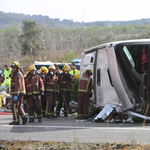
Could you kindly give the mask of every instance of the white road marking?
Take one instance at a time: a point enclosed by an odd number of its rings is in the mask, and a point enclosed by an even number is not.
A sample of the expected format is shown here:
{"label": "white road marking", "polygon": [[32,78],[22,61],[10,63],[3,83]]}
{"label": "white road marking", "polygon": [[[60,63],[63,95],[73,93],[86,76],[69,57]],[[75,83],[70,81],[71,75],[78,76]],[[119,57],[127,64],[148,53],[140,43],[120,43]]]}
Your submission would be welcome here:
{"label": "white road marking", "polygon": [[150,127],[90,127],[76,126],[43,126],[29,125],[0,125],[0,127],[8,127],[23,128],[55,128],[70,129],[95,129],[99,130],[97,129],[102,130],[135,130],[140,131],[138,130],[142,131],[140,130],[150,131]]}

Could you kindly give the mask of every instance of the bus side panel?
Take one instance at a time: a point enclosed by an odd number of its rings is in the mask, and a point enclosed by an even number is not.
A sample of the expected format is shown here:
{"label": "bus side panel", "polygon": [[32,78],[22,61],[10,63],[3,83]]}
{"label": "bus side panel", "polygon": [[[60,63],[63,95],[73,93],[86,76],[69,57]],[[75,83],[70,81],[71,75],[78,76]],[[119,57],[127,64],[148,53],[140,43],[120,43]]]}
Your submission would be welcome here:
{"label": "bus side panel", "polygon": [[94,88],[96,91],[96,103],[100,106],[105,106],[109,103],[115,104],[119,105],[120,103],[120,101],[113,86],[111,82],[111,80],[109,76],[108,59],[106,51],[106,48],[104,48],[99,50],[98,50],[97,54],[96,71],[94,72],[96,75],[96,85],[95,83]]}

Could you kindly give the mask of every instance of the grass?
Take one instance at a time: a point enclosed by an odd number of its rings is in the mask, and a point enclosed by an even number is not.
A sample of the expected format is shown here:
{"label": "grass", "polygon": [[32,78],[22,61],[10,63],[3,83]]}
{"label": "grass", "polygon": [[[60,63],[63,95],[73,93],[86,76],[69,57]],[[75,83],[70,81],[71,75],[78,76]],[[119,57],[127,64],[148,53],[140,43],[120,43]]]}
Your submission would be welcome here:
{"label": "grass", "polygon": [[121,144],[113,143],[83,143],[79,142],[78,138],[74,138],[74,142],[70,143],[66,142],[62,142],[44,141],[39,142],[37,141],[4,141],[0,141],[0,149],[17,150],[15,149],[22,150],[37,150],[41,149],[46,150],[117,150],[148,150],[150,149],[150,145],[149,144],[147,145],[137,144],[135,140],[133,139],[131,142],[131,144],[119,143]]}

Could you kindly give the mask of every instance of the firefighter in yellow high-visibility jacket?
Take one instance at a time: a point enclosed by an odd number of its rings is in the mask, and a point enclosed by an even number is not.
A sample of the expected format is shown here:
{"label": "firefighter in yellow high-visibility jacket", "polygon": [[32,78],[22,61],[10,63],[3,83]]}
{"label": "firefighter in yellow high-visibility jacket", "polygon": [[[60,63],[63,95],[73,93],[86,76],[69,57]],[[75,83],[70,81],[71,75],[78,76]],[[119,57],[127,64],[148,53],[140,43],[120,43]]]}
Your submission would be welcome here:
{"label": "firefighter in yellow high-visibility jacket", "polygon": [[71,63],[73,64],[70,66],[72,66],[72,70],[68,72],[70,73],[68,74],[72,74],[70,75],[75,76],[76,73],[80,74],[80,72],[77,68],[76,70],[76,66],[75,63]]}
{"label": "firefighter in yellow high-visibility jacket", "polygon": [[9,93],[10,91],[11,80],[10,75],[12,73],[12,69],[7,65],[5,65],[4,75],[5,79],[4,83],[6,87],[6,92]]}

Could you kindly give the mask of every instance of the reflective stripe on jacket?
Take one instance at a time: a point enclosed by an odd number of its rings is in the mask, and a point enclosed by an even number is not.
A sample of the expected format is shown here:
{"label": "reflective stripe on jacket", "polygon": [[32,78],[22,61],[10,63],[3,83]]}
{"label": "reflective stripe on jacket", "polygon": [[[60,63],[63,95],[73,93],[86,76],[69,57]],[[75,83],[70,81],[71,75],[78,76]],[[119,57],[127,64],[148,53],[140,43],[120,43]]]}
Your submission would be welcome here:
{"label": "reflective stripe on jacket", "polygon": [[58,77],[59,90],[64,91],[71,91],[72,85],[74,83],[74,79],[72,75],[68,73],[69,74],[61,73]]}
{"label": "reflective stripe on jacket", "polygon": [[18,72],[14,72],[12,77],[11,86],[11,90],[10,94],[13,95],[25,94],[26,92],[25,87],[25,83],[23,74],[19,71]]}
{"label": "reflective stripe on jacket", "polygon": [[85,74],[80,78],[79,83],[78,93],[85,93],[89,94],[89,93],[92,89],[92,79],[87,75],[89,74]]}
{"label": "reflective stripe on jacket", "polygon": [[44,82],[45,91],[46,93],[51,92],[57,92],[58,91],[58,87],[56,75],[54,75],[56,74],[52,75],[49,73],[45,75]]}
{"label": "reflective stripe on jacket", "polygon": [[27,95],[39,95],[40,93],[40,91],[44,91],[44,84],[40,76],[39,76],[35,74],[36,75],[29,74],[25,79],[26,91]]}

